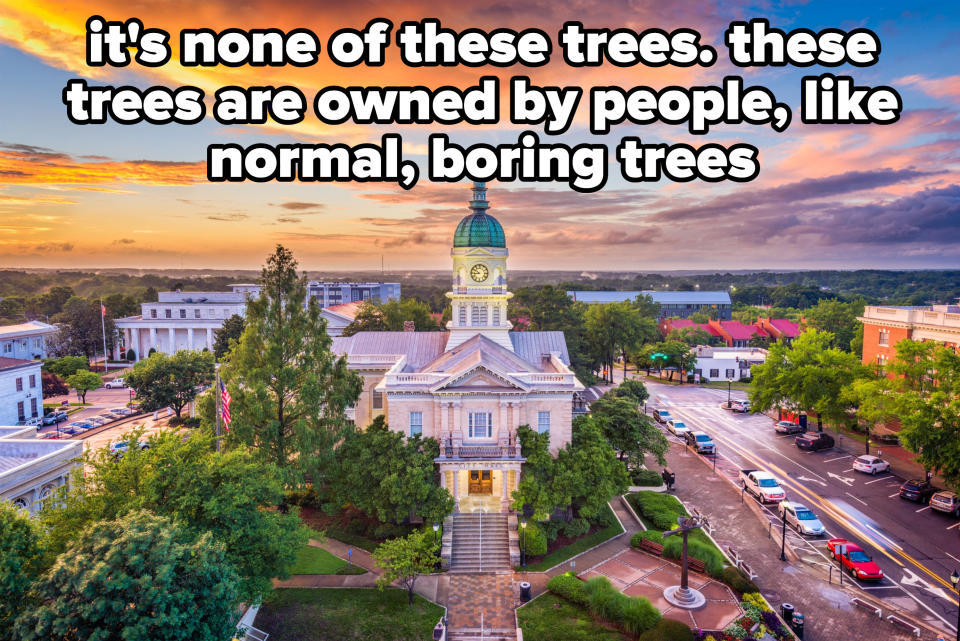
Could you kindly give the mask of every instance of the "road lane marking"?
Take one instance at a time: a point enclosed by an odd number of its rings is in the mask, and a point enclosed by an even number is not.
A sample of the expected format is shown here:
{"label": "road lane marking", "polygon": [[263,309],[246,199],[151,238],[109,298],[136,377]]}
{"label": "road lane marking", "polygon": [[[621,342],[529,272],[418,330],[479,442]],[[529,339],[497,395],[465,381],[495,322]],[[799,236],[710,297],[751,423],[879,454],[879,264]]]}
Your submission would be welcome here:
{"label": "road lane marking", "polygon": [[827,459],[823,462],[827,463],[839,460],[850,457],[852,455],[845,455],[843,456],[838,457],[831,459]]}
{"label": "road lane marking", "polygon": [[930,509],[930,507],[928,506],[923,508],[922,508],[915,511],[917,513]]}
{"label": "road lane marking", "polygon": [[864,484],[870,484],[886,480],[887,479],[879,478],[881,479],[877,479],[865,482]]}
{"label": "road lane marking", "polygon": [[893,498],[899,496],[899,492],[888,496],[888,498]]}
{"label": "road lane marking", "polygon": [[867,506],[868,504],[855,496],[848,492],[845,492],[846,495],[850,497],[864,505]]}
{"label": "road lane marking", "polygon": [[959,562],[960,562],[960,558],[959,560],[958,558],[953,556],[952,554],[945,552],[945,554],[946,554],[956,561]]}
{"label": "road lane marking", "polygon": [[959,521],[956,523],[946,528],[948,530],[955,528],[959,526],[960,526],[960,521]]}

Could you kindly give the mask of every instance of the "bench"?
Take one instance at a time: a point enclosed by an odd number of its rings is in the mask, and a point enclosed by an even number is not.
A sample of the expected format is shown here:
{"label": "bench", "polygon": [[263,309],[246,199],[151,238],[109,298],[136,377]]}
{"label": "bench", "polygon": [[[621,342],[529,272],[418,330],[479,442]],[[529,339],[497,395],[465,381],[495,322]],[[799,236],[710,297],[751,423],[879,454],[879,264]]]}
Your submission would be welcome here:
{"label": "bench", "polygon": [[888,622],[912,633],[915,637],[920,638],[921,636],[921,630],[910,623],[894,615],[889,615],[886,617]]}
{"label": "bench", "polygon": [[640,550],[652,553],[658,556],[661,556],[663,551],[663,545],[659,544],[654,541],[644,538],[641,542],[640,546]]}
{"label": "bench", "polygon": [[873,605],[863,600],[858,597],[854,597],[850,599],[854,605],[870,612],[879,618],[882,618],[882,613],[881,609],[877,608]]}
{"label": "bench", "polygon": [[688,568],[693,571],[701,574],[705,573],[706,567],[704,562],[698,559],[693,558],[688,556]]}
{"label": "bench", "polygon": [[748,577],[752,582],[758,575],[752,569],[749,565],[742,560],[738,561],[738,566],[741,571],[748,576]]}

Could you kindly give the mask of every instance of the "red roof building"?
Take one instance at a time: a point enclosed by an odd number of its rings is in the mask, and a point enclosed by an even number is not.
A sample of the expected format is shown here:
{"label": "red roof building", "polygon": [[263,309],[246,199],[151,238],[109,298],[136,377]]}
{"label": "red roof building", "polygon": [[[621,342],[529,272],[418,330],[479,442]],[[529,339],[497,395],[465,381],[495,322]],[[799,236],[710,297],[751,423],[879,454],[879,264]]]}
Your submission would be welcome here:
{"label": "red roof building", "polygon": [[671,331],[689,328],[700,329],[715,337],[719,337],[729,347],[746,347],[752,338],[757,337],[773,341],[784,341],[788,342],[802,333],[803,323],[797,323],[784,319],[773,319],[760,317],[755,324],[745,324],[738,321],[727,321],[711,320],[705,324],[699,324],[687,319],[665,319],[661,321],[660,326],[661,333],[666,337]]}

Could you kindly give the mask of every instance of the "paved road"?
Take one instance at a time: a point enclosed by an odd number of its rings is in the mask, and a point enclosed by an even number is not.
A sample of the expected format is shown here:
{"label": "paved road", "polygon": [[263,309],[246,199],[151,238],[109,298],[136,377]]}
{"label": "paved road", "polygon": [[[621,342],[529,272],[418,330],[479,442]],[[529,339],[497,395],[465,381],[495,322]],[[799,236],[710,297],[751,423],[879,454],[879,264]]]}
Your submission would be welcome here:
{"label": "paved road", "polygon": [[[948,578],[952,571],[960,567],[960,520],[931,510],[927,507],[902,500],[897,495],[902,479],[887,473],[871,476],[852,471],[852,455],[833,449],[812,453],[802,452],[795,447],[793,438],[776,434],[772,429],[773,421],[766,416],[734,414],[720,408],[719,404],[727,399],[727,391],[688,386],[674,386],[650,383],[651,398],[647,409],[660,407],[668,409],[689,426],[709,433],[718,446],[717,467],[733,478],[743,468],[765,469],[777,476],[791,501],[801,502],[814,511],[828,529],[828,536],[821,539],[805,540],[791,532],[791,539],[803,560],[828,570],[825,538],[844,537],[861,544],[881,567],[887,578],[878,584],[859,583],[864,590],[898,608],[956,631],[957,599]],[[774,529],[779,522],[773,505],[767,512]],[[733,391],[733,398],[745,398],[745,393]],[[835,563],[833,578],[838,579]]]}

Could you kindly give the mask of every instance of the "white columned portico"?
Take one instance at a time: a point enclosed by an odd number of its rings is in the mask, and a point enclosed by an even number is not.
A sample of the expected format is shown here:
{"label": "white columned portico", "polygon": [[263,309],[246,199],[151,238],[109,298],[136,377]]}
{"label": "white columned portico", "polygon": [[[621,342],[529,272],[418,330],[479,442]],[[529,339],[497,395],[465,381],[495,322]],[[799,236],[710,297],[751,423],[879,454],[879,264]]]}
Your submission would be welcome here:
{"label": "white columned portico", "polygon": [[176,336],[175,329],[171,326],[168,330],[169,343],[168,350],[168,354],[173,354],[176,350]]}
{"label": "white columned portico", "polygon": [[138,361],[145,357],[144,356],[141,351],[140,338],[140,330],[137,326],[130,330],[131,341],[130,342],[135,354],[135,360]]}
{"label": "white columned portico", "polygon": [[153,349],[159,351],[158,345],[157,334],[157,327],[149,327],[150,339],[150,344],[148,349]]}
{"label": "white columned portico", "polygon": [[194,349],[194,330],[191,326],[187,331],[188,347],[189,351]]}
{"label": "white columned portico", "polygon": [[209,350],[213,352],[214,346],[213,329],[209,327],[206,330],[206,345]]}

